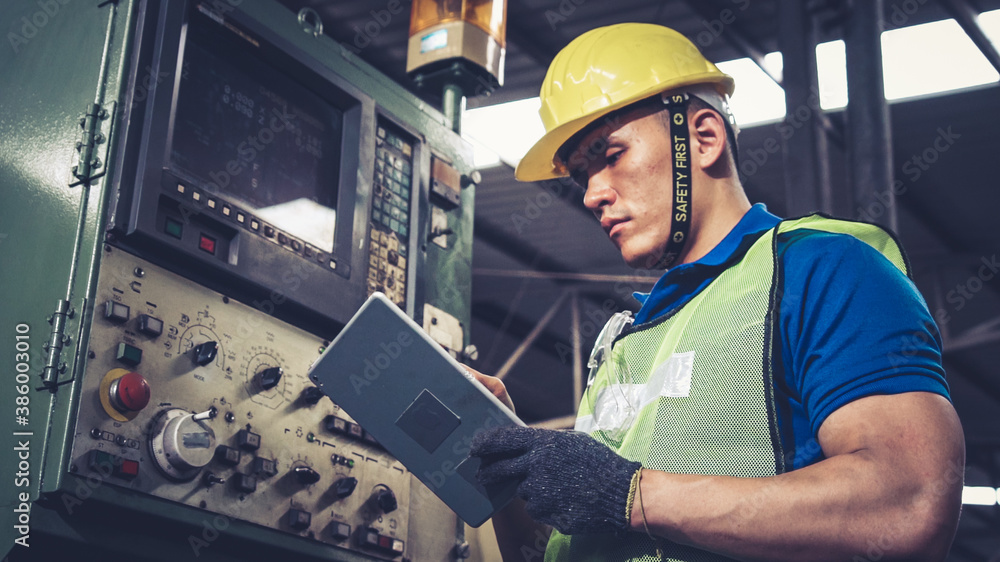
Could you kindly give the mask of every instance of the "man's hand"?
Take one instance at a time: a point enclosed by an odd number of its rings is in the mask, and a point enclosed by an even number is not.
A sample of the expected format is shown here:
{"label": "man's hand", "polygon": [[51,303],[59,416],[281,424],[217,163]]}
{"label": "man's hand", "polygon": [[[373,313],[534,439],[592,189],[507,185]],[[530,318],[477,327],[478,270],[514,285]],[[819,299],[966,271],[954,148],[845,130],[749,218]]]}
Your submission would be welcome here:
{"label": "man's hand", "polygon": [[632,478],[641,467],[641,463],[629,461],[584,433],[508,426],[480,433],[473,439],[471,455],[483,459],[477,478],[485,485],[520,479],[517,495],[526,501],[526,512],[537,521],[551,525],[566,534],[619,532],[628,530],[630,516],[628,502]]}
{"label": "man's hand", "polygon": [[496,397],[513,412],[515,411],[513,403],[509,395],[503,382],[499,379],[495,377],[486,375],[472,368],[467,365],[463,364],[466,369]]}

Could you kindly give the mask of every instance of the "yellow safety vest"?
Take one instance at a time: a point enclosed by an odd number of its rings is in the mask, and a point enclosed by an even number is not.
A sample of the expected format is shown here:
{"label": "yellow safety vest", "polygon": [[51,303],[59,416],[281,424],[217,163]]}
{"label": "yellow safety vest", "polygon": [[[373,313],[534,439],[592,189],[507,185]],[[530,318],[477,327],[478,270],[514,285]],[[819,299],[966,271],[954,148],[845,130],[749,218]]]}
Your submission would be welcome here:
{"label": "yellow safety vest", "polygon": [[[804,229],[851,235],[869,244],[907,274],[907,263],[900,247],[887,232],[876,226],[813,215],[800,219],[785,221],[761,235],[739,262],[735,263],[683,306],[669,314],[626,330],[617,340],[584,395],[578,412],[577,427],[629,460],[641,462],[644,467],[674,473],[755,477],[768,477],[788,470],[777,429],[774,399],[774,363],[782,358],[774,356],[779,304],[776,241],[777,234]],[[644,533],[630,532],[620,539],[608,534],[567,536],[553,530],[544,560],[574,562],[657,561],[654,544]],[[663,540],[665,560],[682,562],[730,560],[724,557]]]}

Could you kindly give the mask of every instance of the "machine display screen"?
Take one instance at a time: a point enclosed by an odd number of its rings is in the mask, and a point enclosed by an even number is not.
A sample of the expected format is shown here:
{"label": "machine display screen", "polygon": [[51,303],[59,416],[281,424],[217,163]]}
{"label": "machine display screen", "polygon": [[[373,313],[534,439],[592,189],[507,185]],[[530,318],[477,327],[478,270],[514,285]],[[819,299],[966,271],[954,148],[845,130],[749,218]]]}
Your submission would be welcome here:
{"label": "machine display screen", "polygon": [[237,204],[288,233],[330,253],[333,249],[344,112],[260,57],[254,41],[197,13],[188,26],[170,148],[170,164],[205,188]]}

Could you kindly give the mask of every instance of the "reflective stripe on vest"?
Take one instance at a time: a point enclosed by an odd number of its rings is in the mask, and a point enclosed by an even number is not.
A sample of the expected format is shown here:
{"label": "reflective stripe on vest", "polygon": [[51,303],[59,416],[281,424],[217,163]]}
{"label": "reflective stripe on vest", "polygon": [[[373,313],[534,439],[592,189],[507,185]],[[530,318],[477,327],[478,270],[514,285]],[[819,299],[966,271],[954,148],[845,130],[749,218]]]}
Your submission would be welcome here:
{"label": "reflective stripe on vest", "polygon": [[[774,403],[773,362],[782,358],[773,356],[778,304],[776,235],[801,229],[852,235],[870,245],[908,275],[908,265],[900,247],[888,233],[876,226],[813,215],[783,222],[762,234],[741,259],[678,310],[623,332],[582,398],[576,426],[630,460],[641,462],[643,467],[675,473],[756,477],[772,476],[786,470],[785,455],[778,434]],[[631,532],[619,541],[610,535],[568,536],[553,531],[545,557],[545,561],[656,561],[655,544],[643,533]],[[711,553],[663,541],[665,559],[680,562],[730,560]],[[750,499],[734,499],[745,503],[745,509],[757,509]]]}

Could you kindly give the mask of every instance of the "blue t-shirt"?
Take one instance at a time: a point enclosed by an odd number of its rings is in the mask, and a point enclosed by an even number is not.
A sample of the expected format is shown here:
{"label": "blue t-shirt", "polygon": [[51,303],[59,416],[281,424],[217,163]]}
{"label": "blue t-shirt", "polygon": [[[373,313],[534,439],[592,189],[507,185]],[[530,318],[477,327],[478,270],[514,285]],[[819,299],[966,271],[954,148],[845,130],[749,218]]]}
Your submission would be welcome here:
{"label": "blue t-shirt", "polygon": [[[795,469],[814,463],[823,457],[816,436],[820,426],[830,413],[852,401],[870,395],[925,391],[951,398],[943,371],[940,334],[922,297],[912,281],[874,248],[852,236],[805,229],[780,234],[776,246],[781,264],[778,339],[782,360],[774,372],[779,432],[786,454],[786,466]],[[739,261],[753,242],[781,221],[761,204],[754,205],[734,228],[712,251],[698,261],[672,267],[657,281],[650,294],[634,293],[642,305],[636,316],[635,324],[651,321],[682,306],[712,282],[723,271]]]}

